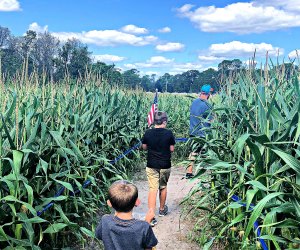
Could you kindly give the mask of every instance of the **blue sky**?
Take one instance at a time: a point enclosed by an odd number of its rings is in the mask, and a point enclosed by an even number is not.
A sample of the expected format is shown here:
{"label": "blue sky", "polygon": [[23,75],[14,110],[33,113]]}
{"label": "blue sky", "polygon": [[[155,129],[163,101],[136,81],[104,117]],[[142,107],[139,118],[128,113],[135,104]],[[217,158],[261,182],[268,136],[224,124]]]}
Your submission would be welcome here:
{"label": "blue sky", "polygon": [[191,69],[204,70],[210,67],[216,67],[222,60],[238,58],[245,62],[252,56],[255,49],[258,63],[264,60],[267,51],[274,61],[279,54],[281,60],[289,61],[289,58],[296,58],[296,50],[300,49],[300,0],[255,0],[251,1],[243,0],[238,1],[230,0],[181,0],[163,1],[153,0],[149,1],[141,0],[50,0],[0,0],[0,25],[9,28],[14,35],[22,35],[29,29],[41,32],[48,31],[63,41],[73,37],[77,38],[88,45],[93,54],[94,60],[100,60],[109,64],[115,63],[116,67],[126,70],[132,68],[136,68],[143,74],[150,74],[155,73],[160,75],[166,72],[174,74],[183,72]]}

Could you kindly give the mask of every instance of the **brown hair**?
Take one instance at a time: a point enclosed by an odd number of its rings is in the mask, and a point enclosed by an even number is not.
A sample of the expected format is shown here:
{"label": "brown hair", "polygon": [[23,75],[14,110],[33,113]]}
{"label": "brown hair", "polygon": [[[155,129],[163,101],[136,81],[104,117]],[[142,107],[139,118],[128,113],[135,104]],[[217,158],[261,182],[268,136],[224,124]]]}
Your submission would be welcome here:
{"label": "brown hair", "polygon": [[109,189],[108,193],[109,199],[111,203],[113,208],[118,212],[130,212],[133,208],[135,205],[136,201],[138,197],[138,190],[136,186],[128,181],[124,180],[120,180],[115,182],[114,182]]}
{"label": "brown hair", "polygon": [[156,125],[160,125],[164,123],[162,122],[167,122],[168,120],[167,113],[163,111],[157,111],[154,116],[154,124]]}

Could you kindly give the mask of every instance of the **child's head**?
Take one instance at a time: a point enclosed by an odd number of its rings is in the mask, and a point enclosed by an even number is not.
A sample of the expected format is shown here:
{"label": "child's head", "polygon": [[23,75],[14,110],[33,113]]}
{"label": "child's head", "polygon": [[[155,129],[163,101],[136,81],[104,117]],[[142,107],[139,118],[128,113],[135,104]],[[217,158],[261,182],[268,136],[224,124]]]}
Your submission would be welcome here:
{"label": "child's head", "polygon": [[164,124],[165,126],[168,120],[167,113],[162,111],[157,111],[154,116],[154,124],[157,125],[162,125]]}
{"label": "child's head", "polygon": [[133,184],[125,180],[121,180],[114,182],[109,189],[108,193],[109,199],[109,201],[112,207],[118,212],[129,212],[133,209],[137,202],[138,198],[138,191],[137,187]]}

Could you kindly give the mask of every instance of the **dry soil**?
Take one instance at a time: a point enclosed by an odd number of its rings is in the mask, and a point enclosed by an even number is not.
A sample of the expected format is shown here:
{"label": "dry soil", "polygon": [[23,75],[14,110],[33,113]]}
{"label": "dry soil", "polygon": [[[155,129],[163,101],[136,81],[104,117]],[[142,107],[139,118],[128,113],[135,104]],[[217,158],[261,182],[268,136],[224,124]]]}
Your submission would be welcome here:
{"label": "dry soil", "polygon": [[[159,242],[156,248],[158,250],[176,249],[177,250],[192,250],[201,249],[195,243],[190,240],[188,236],[192,229],[192,224],[180,218],[181,211],[182,207],[181,207],[180,203],[191,189],[194,183],[182,178],[184,175],[185,169],[182,167],[173,167],[172,169],[170,178],[168,183],[168,187],[167,204],[169,208],[169,214],[163,217],[158,217],[158,212],[156,211],[156,216],[158,223],[153,229],[156,236]],[[147,210],[148,183],[142,171],[138,176],[140,180],[133,182],[138,186],[139,192],[139,197],[142,202],[140,206],[134,209],[134,216],[139,219],[143,219]],[[158,206],[159,202],[157,197],[157,208]]]}

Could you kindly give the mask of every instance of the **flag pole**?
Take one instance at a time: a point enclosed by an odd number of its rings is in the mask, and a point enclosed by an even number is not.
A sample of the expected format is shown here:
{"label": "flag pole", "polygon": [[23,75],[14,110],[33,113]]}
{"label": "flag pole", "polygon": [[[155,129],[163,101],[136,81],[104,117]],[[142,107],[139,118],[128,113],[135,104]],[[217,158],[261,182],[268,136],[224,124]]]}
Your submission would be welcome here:
{"label": "flag pole", "polygon": [[158,108],[158,89],[156,87],[155,92],[156,90],[155,95],[157,98],[156,111],[160,110]]}

